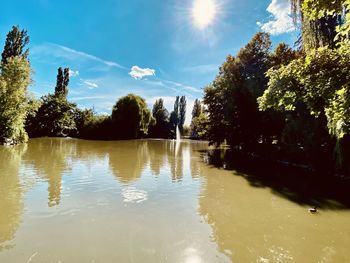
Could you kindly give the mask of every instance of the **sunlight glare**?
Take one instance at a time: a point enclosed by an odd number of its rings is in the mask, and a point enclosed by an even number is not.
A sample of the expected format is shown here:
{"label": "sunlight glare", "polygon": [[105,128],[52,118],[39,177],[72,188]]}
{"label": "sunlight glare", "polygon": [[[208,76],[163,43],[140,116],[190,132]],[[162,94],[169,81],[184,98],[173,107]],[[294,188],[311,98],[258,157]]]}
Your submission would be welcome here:
{"label": "sunlight glare", "polygon": [[214,20],[217,13],[217,6],[215,0],[194,0],[193,6],[192,9],[192,16],[194,24],[200,29],[203,29],[209,26]]}

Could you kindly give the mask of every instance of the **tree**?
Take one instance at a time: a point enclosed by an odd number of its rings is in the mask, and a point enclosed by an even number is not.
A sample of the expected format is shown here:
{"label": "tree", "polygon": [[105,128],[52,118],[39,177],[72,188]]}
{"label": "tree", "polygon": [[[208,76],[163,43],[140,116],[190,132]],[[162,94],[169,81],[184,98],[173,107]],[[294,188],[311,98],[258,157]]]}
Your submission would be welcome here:
{"label": "tree", "polygon": [[152,113],[153,117],[155,120],[155,125],[150,126],[150,133],[149,131],[150,136],[158,138],[168,138],[169,136],[169,114],[167,110],[164,106],[163,100],[161,97],[160,99],[156,101],[153,107]]}
{"label": "tree", "polygon": [[26,115],[27,105],[26,94],[27,88],[31,82],[31,68],[28,60],[19,56],[11,57],[6,59],[6,63],[1,63],[0,84],[0,142],[4,143],[15,144],[25,142],[28,137],[24,128]]}
{"label": "tree", "polygon": [[58,96],[50,94],[41,98],[42,103],[35,117],[35,123],[34,128],[31,132],[32,136],[36,137],[39,136],[55,136],[64,137],[68,136],[75,135],[77,129],[75,121],[75,114],[76,104],[68,102],[66,98],[62,95]]}
{"label": "tree", "polygon": [[179,103],[178,123],[179,129],[182,135],[183,133],[183,129],[185,121],[186,113],[186,100],[185,96],[181,96]]}
{"label": "tree", "polygon": [[190,127],[191,129],[190,136],[193,138],[198,138],[198,134],[197,127],[195,124],[196,123],[195,121],[202,113],[202,106],[200,100],[196,99],[194,102],[194,105],[192,111],[192,118]]}
{"label": "tree", "polygon": [[64,72],[60,66],[58,69],[57,81],[55,89],[55,95],[57,96],[62,95],[66,97],[68,94],[69,75],[69,68],[65,68],[64,70]]}
{"label": "tree", "polygon": [[264,91],[267,80],[265,74],[270,65],[270,48],[271,42],[268,34],[259,32],[252,39],[245,47],[240,50],[236,58],[229,55],[226,60],[220,68],[219,74],[210,86],[205,89],[204,102],[207,107],[209,123],[208,128],[208,137],[214,143],[219,144],[227,140],[231,147],[246,148],[252,148],[252,145],[257,144],[264,133],[262,126],[263,116],[259,113],[256,98]]}
{"label": "tree", "polygon": [[201,113],[200,115],[196,117],[192,120],[193,126],[194,128],[195,126],[195,130],[191,132],[195,132],[196,136],[193,138],[202,139],[208,139],[208,126],[209,124],[207,115],[205,113]]}
{"label": "tree", "polygon": [[63,136],[63,137],[75,135],[77,132],[77,127],[75,121],[75,114],[77,109],[76,104],[67,101],[69,77],[69,69],[65,67],[64,72],[61,67],[58,70],[56,85],[54,94],[49,94],[41,98],[42,101],[35,117],[30,119],[31,126],[28,125],[30,135],[35,137],[40,136]]}
{"label": "tree", "polygon": [[262,97],[258,99],[261,111],[270,108],[285,111],[292,111],[296,109],[296,105],[301,102],[304,103],[311,114],[317,117],[323,114],[327,116],[329,132],[338,138],[342,138],[345,134],[349,133],[350,121],[350,115],[349,107],[350,95],[348,91],[350,87],[350,80],[348,72],[350,71],[350,45],[334,50],[327,48],[321,48],[316,50],[310,51],[307,56],[294,60],[289,64],[278,69],[270,69],[267,74],[270,79],[267,89]]}
{"label": "tree", "polygon": [[114,122],[116,129],[117,136],[123,139],[135,139],[147,134],[149,125],[153,123],[154,121],[150,111],[148,110],[147,105],[145,101],[142,97],[132,94],[128,94],[127,96],[123,97],[118,100],[113,108],[112,113],[112,119]]}
{"label": "tree", "polygon": [[349,12],[350,8],[350,0],[336,0],[332,1],[326,0],[292,0],[291,4],[295,22],[300,21],[301,27],[301,40],[302,48],[307,51],[311,49],[322,47],[327,47],[334,48],[345,38],[349,39],[350,21],[350,16]]}
{"label": "tree", "polygon": [[[307,113],[313,117],[318,125],[317,131],[310,140],[318,142],[318,149],[323,145],[330,145],[326,137],[317,135],[328,127],[329,134],[337,140],[335,150],[339,167],[343,158],[341,150],[344,139],[349,133],[349,107],[350,103],[349,85],[350,81],[348,74],[350,67],[349,39],[350,21],[349,8],[350,10],[350,0],[322,1],[307,0],[301,1],[292,0],[293,13],[300,19],[302,26],[302,40],[304,55],[298,57],[279,68],[270,69],[266,75],[270,78],[268,88],[259,100],[260,109],[264,110],[272,108],[286,112],[292,112],[295,116],[300,105],[304,105]],[[323,140],[318,140],[321,136]]]}
{"label": "tree", "polygon": [[29,37],[26,30],[22,30],[17,26],[13,26],[11,31],[7,34],[6,40],[4,48],[2,55],[2,60],[1,60],[3,64],[6,64],[8,59],[12,57],[21,57],[26,60],[29,52],[27,48],[25,51],[25,47],[29,42]]}
{"label": "tree", "polygon": [[169,121],[171,130],[175,137],[176,130],[176,126],[178,126],[179,122],[179,101],[180,97],[178,96],[177,95],[174,104],[174,110],[171,112]]}
{"label": "tree", "polygon": [[267,83],[267,79],[265,73],[270,67],[270,53],[271,43],[270,36],[266,33],[258,32],[250,41],[245,47],[241,49],[237,55],[237,62],[241,76],[244,81],[245,87],[249,89],[252,94],[256,97],[260,96],[263,92],[265,88]]}
{"label": "tree", "polygon": [[203,112],[201,102],[199,99],[197,99],[194,101],[194,105],[192,111],[192,119],[196,117],[199,117],[202,112]]}

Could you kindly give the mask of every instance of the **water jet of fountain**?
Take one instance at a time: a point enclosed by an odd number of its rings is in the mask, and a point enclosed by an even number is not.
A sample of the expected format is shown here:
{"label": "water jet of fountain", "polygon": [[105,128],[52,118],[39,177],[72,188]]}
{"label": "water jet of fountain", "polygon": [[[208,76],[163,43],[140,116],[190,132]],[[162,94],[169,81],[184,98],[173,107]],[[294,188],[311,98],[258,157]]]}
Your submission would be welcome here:
{"label": "water jet of fountain", "polygon": [[176,126],[176,140],[178,143],[181,139],[181,136],[180,131],[178,126]]}
{"label": "water jet of fountain", "polygon": [[181,136],[180,131],[178,125],[176,127],[176,133],[175,148],[175,156],[177,155],[181,141]]}

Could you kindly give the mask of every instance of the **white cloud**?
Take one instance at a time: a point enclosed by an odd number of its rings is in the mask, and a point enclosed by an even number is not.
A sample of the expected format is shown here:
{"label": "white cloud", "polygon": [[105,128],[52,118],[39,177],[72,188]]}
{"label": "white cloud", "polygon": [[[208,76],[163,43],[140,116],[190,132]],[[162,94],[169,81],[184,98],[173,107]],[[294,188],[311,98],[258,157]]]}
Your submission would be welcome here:
{"label": "white cloud", "polygon": [[267,10],[271,14],[272,20],[269,21],[265,23],[257,22],[257,23],[263,31],[264,31],[273,35],[279,35],[279,34],[291,32],[295,30],[295,27],[293,21],[291,17],[291,11],[290,0],[272,0],[272,1],[268,7]]}
{"label": "white cloud", "polygon": [[74,77],[79,76],[79,71],[69,70],[69,75],[70,77]]}
{"label": "white cloud", "polygon": [[146,68],[141,68],[138,66],[133,66],[131,69],[131,71],[129,73],[130,76],[135,79],[141,79],[147,76],[155,76],[155,71],[154,69]]}
{"label": "white cloud", "polygon": [[87,85],[89,89],[99,88],[97,87],[99,87],[97,83],[90,81],[87,80],[83,80],[83,84]]}

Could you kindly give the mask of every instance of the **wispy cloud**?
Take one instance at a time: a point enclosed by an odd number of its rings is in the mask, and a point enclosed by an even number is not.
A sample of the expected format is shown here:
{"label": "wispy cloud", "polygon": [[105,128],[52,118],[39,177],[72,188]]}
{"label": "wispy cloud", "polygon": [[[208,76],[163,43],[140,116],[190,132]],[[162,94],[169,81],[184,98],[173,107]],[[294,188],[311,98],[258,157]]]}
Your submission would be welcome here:
{"label": "wispy cloud", "polygon": [[272,20],[269,21],[265,23],[259,22],[257,23],[263,31],[264,31],[273,35],[279,35],[279,34],[291,32],[295,30],[295,27],[291,17],[291,13],[290,0],[272,0],[272,1],[268,7],[267,10],[271,14]]}
{"label": "wispy cloud", "polygon": [[121,65],[116,62],[103,59],[94,55],[86,53],[87,52],[80,51],[61,45],[53,43],[46,43],[32,47],[31,54],[35,56],[39,56],[43,54],[44,54],[71,60],[76,60],[80,58],[80,59],[98,62],[106,66],[111,67],[117,68],[124,69],[126,70],[127,68]]}
{"label": "wispy cloud", "polygon": [[167,80],[163,80],[164,82],[175,86],[181,89],[183,89],[194,92],[198,93],[202,93],[202,90],[198,88],[186,85],[183,84],[178,82]]}
{"label": "wispy cloud", "polygon": [[70,69],[69,72],[69,76],[71,77],[75,77],[79,76],[79,71],[75,71]]}
{"label": "wispy cloud", "polygon": [[84,84],[90,89],[94,89],[99,87],[97,83],[87,80],[82,80],[81,78],[81,80],[83,84],[84,86]]}
{"label": "wispy cloud", "polygon": [[131,71],[129,73],[130,76],[135,79],[141,79],[147,76],[155,76],[155,72],[157,72],[153,69],[147,68],[142,68],[138,66],[133,66],[131,69]]}

